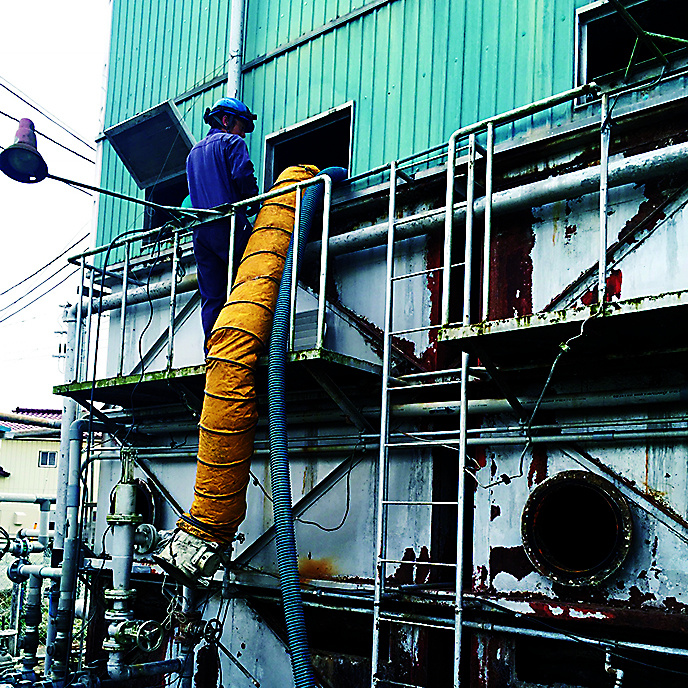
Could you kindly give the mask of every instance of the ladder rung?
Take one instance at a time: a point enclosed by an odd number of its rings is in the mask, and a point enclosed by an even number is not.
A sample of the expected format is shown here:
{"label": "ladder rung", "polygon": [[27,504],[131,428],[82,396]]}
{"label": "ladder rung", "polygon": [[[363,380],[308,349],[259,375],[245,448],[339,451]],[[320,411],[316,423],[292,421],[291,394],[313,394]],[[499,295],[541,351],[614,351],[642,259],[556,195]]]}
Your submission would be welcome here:
{"label": "ladder rung", "polygon": [[397,564],[413,565],[426,566],[440,566],[456,568],[456,563],[436,562],[425,561],[409,560],[398,560],[386,559],[378,558],[378,562],[388,564],[386,563]]}
{"label": "ladder rung", "polygon": [[389,332],[389,336],[396,336],[415,333],[428,331],[441,328],[444,326],[437,324],[439,325],[430,325],[421,327]]}
{"label": "ladder rung", "polygon": [[375,678],[375,685],[382,685],[399,686],[403,688],[424,688],[426,687],[416,684],[412,684],[396,681],[389,679],[385,679]]}
{"label": "ladder rung", "polygon": [[380,620],[401,625],[409,625],[418,627],[439,629],[444,630],[455,630],[455,626],[453,622],[448,620],[446,624],[435,623],[420,621],[414,621],[382,613],[379,616]]}
{"label": "ladder rung", "polygon": [[391,500],[383,500],[383,505],[417,505],[438,506],[442,505],[453,506],[458,506],[458,502],[452,501],[413,501]]}
{"label": "ladder rung", "polygon": [[415,272],[411,273],[407,273],[400,275],[392,277],[392,281],[397,281],[414,277],[430,274],[443,270],[442,266],[429,269]]}

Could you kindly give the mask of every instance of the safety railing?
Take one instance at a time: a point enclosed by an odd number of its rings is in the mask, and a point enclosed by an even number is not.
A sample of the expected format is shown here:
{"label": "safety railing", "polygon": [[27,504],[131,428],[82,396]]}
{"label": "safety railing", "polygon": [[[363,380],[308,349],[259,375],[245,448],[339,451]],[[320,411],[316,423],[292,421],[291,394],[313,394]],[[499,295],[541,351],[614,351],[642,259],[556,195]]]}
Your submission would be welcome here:
{"label": "safety railing", "polygon": [[[199,211],[201,221],[186,222],[184,227],[168,225],[171,236],[160,239],[161,228],[125,231],[110,243],[70,257],[69,262],[79,266],[80,282],[78,302],[73,310],[76,321],[74,374],[72,382],[83,382],[97,378],[96,368],[99,355],[101,326],[100,319],[106,311],[119,311],[119,329],[116,348],[117,359],[115,367],[119,377],[142,372],[163,349],[166,353],[166,366],[168,370],[173,366],[175,337],[177,329],[199,302],[196,297],[181,312],[178,308],[178,295],[197,289],[195,276],[177,277],[181,262],[191,251],[184,253],[184,247],[189,247],[192,228],[213,219],[227,219],[230,223],[230,240],[228,256],[228,295],[233,282],[234,250],[236,230],[236,212],[244,207],[297,191],[295,226],[300,221],[302,192],[308,187],[322,184],[324,188],[318,302],[315,347],[320,350],[324,345],[326,318],[325,288],[328,271],[328,253],[332,191],[332,181],[326,174],[321,176],[253,197],[215,211]],[[168,298],[166,323],[162,333],[131,371],[125,370],[125,354],[131,306],[147,301],[157,301]],[[164,255],[157,259],[148,254],[145,259],[158,263],[154,266],[162,272],[169,270],[168,277],[153,283],[132,277],[133,245],[147,239],[159,240],[164,248]],[[291,318],[289,336],[289,350],[293,351],[296,331],[297,265],[294,261],[291,279]],[[116,248],[123,252],[122,261],[109,266],[109,257]],[[294,232],[294,251],[298,250],[298,232]],[[188,209],[178,209],[187,214],[195,212]],[[106,287],[111,291],[107,294],[103,293]]]}
{"label": "safety railing", "polygon": [[[420,500],[389,499],[388,480],[391,450],[407,447],[410,443],[395,441],[390,435],[391,395],[408,384],[425,385],[425,380],[405,381],[401,388],[391,376],[393,338],[423,331],[436,330],[450,323],[452,312],[452,270],[463,268],[463,288],[460,321],[465,325],[471,324],[474,255],[478,254],[473,244],[476,215],[476,163],[479,157],[485,161],[484,229],[481,255],[483,263],[481,317],[485,320],[489,314],[489,274],[493,193],[493,162],[496,128],[576,99],[595,90],[595,85],[586,85],[457,130],[450,136],[446,149],[446,178],[443,253],[441,267],[395,275],[395,231],[398,224],[396,199],[399,179],[408,183],[415,181],[404,170],[415,163],[415,156],[394,162],[375,173],[389,169],[389,190],[382,379],[381,418],[378,469],[374,604],[373,609],[372,688],[383,685],[416,686],[386,676],[381,659],[382,624],[400,624],[418,628],[449,628],[454,632],[453,686],[460,686],[460,660],[462,652],[463,608],[463,567],[465,467],[467,463],[469,354],[462,352],[460,374],[461,388],[457,498],[455,502]],[[431,562],[436,566],[449,567],[455,571],[454,622],[437,625],[412,618],[407,614],[398,615],[384,606],[387,584],[386,567],[406,563],[388,555],[388,510],[401,507],[410,508],[456,507],[457,545],[455,562]],[[396,329],[394,315],[394,287],[400,281],[429,275],[441,271],[442,281],[439,321],[412,328]],[[606,264],[603,258],[606,254],[606,205],[608,138],[605,97],[602,103],[602,155],[600,192],[600,302],[604,300]],[[465,212],[465,237],[462,262],[454,262],[454,222],[458,210]],[[466,201],[456,206],[454,202],[457,164],[466,165]],[[441,445],[443,440],[423,437],[422,446]],[[441,160],[443,146],[432,151]],[[485,134],[485,147],[479,143],[478,136]],[[460,160],[456,150],[466,151]]]}

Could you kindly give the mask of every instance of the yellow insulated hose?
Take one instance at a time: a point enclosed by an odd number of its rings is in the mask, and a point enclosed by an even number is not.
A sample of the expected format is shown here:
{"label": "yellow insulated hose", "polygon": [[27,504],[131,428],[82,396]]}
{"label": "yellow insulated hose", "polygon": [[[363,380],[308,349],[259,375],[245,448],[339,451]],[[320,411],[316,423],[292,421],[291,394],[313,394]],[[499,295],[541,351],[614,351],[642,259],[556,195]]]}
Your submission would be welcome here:
{"label": "yellow insulated hose", "polygon": [[[194,499],[189,512],[192,523],[182,518],[177,524],[180,529],[207,541],[229,544],[246,514],[246,493],[258,414],[255,386],[255,370],[259,356],[268,346],[279,285],[294,225],[296,193],[292,191],[266,201],[261,208],[238,270],[231,293],[216,322],[208,342],[205,394],[199,429],[199,445]],[[288,168],[278,177],[273,190],[312,178],[319,170],[313,166],[302,165]]]}

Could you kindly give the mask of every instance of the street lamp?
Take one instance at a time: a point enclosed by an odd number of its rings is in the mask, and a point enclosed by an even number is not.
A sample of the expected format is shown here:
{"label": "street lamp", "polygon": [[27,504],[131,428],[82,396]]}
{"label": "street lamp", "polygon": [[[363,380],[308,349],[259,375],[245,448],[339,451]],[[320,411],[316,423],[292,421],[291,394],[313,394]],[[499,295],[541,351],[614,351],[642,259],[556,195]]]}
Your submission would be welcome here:
{"label": "street lamp", "polygon": [[33,183],[40,182],[48,176],[48,170],[47,165],[38,151],[34,123],[29,119],[25,118],[20,120],[19,127],[16,134],[14,144],[10,146],[0,153],[0,170],[14,180],[25,183]]}
{"label": "street lamp", "polygon": [[84,189],[155,209],[165,211],[175,218],[180,219],[193,219],[201,222],[225,216],[227,214],[216,210],[199,209],[168,206],[158,204],[68,179],[49,174],[47,165],[38,151],[34,124],[29,118],[22,118],[15,137],[15,142],[0,153],[0,171],[12,179],[24,183],[35,183],[47,178],[62,182],[71,186]]}

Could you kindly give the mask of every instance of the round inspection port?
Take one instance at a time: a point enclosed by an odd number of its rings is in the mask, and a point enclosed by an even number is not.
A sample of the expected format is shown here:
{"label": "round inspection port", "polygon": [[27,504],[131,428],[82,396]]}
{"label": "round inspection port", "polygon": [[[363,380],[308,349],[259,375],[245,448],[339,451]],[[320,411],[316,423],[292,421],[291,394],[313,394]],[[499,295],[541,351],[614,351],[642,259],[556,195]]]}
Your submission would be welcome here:
{"label": "round inspection port", "polygon": [[523,544],[528,558],[539,573],[561,584],[572,586],[588,586],[598,584],[610,576],[621,566],[629,551],[632,535],[632,521],[627,501],[615,486],[604,478],[584,471],[565,471],[549,478],[537,486],[529,496],[523,511],[521,527]]}

